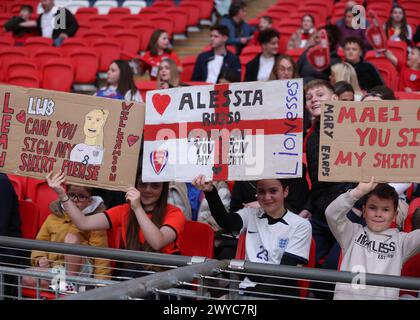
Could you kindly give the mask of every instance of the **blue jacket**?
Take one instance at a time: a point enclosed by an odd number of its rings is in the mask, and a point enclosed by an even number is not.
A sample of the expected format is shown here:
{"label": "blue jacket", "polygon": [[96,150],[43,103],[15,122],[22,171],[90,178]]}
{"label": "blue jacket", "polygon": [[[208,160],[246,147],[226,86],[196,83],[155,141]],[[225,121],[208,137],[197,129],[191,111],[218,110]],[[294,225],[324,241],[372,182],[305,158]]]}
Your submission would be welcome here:
{"label": "blue jacket", "polygon": [[237,49],[237,54],[241,54],[240,53],[242,49],[245,45],[241,43],[240,38],[244,37],[250,39],[252,36],[255,30],[254,28],[244,21],[243,20],[240,24],[240,30],[239,34],[236,34],[236,27],[234,22],[231,17],[227,16],[225,16],[219,21],[220,25],[223,25],[227,27],[229,31],[229,36],[227,41],[227,45],[234,45]]}
{"label": "blue jacket", "polygon": [[[199,54],[195,63],[195,64],[191,80],[194,81],[206,81],[207,77],[207,66],[210,61],[214,59],[214,50],[209,50],[211,51],[206,51]],[[223,61],[222,67],[219,74],[218,81],[220,77],[228,68],[232,72],[238,73],[240,79],[241,70],[241,66],[239,58],[235,55],[228,51],[227,52]]]}

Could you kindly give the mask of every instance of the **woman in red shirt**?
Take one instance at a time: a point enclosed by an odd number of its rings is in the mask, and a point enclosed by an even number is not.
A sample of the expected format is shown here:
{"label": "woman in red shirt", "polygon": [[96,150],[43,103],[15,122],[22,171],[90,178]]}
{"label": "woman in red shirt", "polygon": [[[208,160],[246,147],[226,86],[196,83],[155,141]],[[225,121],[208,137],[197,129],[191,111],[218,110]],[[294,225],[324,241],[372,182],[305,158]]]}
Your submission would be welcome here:
{"label": "woman in red shirt", "polygon": [[77,207],[67,195],[62,185],[65,181],[65,177],[63,173],[58,173],[54,175],[51,171],[47,177],[48,184],[57,194],[65,211],[70,215],[71,219],[80,230],[103,230],[113,228],[121,227],[123,244],[125,248],[132,250],[152,251],[171,254],[180,254],[178,238],[183,230],[185,221],[184,215],[181,210],[167,203],[168,195],[168,183],[142,183],[139,174],[137,188],[130,187],[126,194],[126,199],[128,203],[114,207],[104,212],[89,216],[84,216]]}
{"label": "woman in red shirt", "polygon": [[150,76],[151,80],[156,80],[158,68],[161,61],[168,58],[174,60],[178,67],[179,72],[182,72],[181,62],[175,52],[170,49],[170,43],[169,38],[167,32],[162,29],[156,29],[153,33],[150,39],[147,50],[144,55],[140,57],[141,65],[140,69],[144,72],[149,71]]}

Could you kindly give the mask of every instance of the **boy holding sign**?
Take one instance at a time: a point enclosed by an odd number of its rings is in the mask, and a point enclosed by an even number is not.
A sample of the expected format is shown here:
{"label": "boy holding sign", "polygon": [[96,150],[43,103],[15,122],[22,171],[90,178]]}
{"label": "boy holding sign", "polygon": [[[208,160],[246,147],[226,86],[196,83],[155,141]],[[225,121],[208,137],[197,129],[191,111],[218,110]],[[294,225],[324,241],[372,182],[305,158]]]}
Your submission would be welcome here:
{"label": "boy holding sign", "polygon": [[[344,271],[382,274],[400,276],[402,267],[405,261],[420,252],[420,229],[407,233],[400,232],[395,228],[390,227],[397,215],[398,201],[399,197],[395,189],[387,184],[377,184],[372,177],[370,183],[359,183],[357,187],[341,195],[329,205],[326,211],[327,222],[340,245],[343,253],[343,259],[339,270]],[[335,291],[334,299],[344,299],[348,300],[361,299],[398,299],[399,288],[367,287],[363,284],[349,284],[337,283]],[[346,215],[357,201],[364,197],[363,213],[367,226],[351,222]]]}

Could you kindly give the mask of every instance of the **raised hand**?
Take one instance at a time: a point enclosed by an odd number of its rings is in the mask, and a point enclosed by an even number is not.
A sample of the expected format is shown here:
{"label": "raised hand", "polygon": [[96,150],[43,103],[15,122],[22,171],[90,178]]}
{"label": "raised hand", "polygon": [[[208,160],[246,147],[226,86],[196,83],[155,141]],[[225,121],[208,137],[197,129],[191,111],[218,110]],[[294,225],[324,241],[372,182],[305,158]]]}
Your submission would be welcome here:
{"label": "raised hand", "polygon": [[66,192],[63,186],[62,186],[65,182],[65,177],[64,172],[58,172],[58,173],[54,175],[55,174],[51,171],[46,177],[46,181],[47,181],[49,187],[55,191],[60,199],[64,198],[66,194]]}
{"label": "raised hand", "polygon": [[373,178],[372,176],[370,181],[366,183],[364,182],[360,182],[355,189],[354,188],[351,192],[354,197],[359,199],[374,189],[378,184],[378,183],[374,181],[374,176]]}
{"label": "raised hand", "polygon": [[141,203],[140,198],[141,194],[140,191],[133,187],[130,187],[127,192],[125,197],[127,202],[130,204],[132,210],[137,210],[135,209],[141,208]]}
{"label": "raised hand", "polygon": [[205,177],[204,175],[200,175],[193,179],[192,184],[194,186],[198,189],[204,191],[204,192],[208,192],[212,191],[214,186],[213,185],[212,181],[205,182]]}

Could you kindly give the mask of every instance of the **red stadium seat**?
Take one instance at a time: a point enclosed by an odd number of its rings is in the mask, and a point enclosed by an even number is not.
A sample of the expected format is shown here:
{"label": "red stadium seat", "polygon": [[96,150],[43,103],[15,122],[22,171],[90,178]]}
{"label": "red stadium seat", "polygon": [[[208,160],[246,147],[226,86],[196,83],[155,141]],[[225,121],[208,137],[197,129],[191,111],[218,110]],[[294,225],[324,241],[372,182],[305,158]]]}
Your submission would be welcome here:
{"label": "red stadium seat", "polygon": [[4,65],[4,70],[6,77],[13,74],[14,73],[19,72],[23,73],[26,71],[37,71],[38,69],[38,64],[36,60],[32,58],[26,57],[21,57],[19,58],[14,58],[7,61]]}
{"label": "red stadium seat", "polygon": [[395,91],[395,96],[400,100],[420,100],[420,94],[418,93],[407,92],[399,91]]}
{"label": "red stadium seat", "polygon": [[407,55],[408,47],[406,42],[404,41],[390,41],[390,40],[386,43],[388,44],[388,48],[396,57],[403,67],[404,66],[405,66],[407,59]]}
{"label": "red stadium seat", "polygon": [[194,56],[187,56],[183,58],[182,62],[182,66],[183,70],[181,74],[181,81],[183,82],[190,81],[192,76],[197,56],[193,55]]}
{"label": "red stadium seat", "polygon": [[164,13],[169,15],[172,17],[173,25],[173,33],[176,34],[185,34],[187,30],[188,21],[188,17],[186,13],[181,9],[175,8],[169,8],[164,11]]}
{"label": "red stadium seat", "polygon": [[44,48],[38,48],[37,50],[31,51],[30,50],[31,57],[35,59],[41,64],[51,59],[63,57],[63,53],[59,48],[55,47],[46,47]]}
{"label": "red stadium seat", "polygon": [[0,46],[1,48],[9,46],[13,46],[15,45],[15,41],[13,37],[7,36],[1,36],[0,39]]}
{"label": "red stadium seat", "polygon": [[125,7],[114,7],[113,9],[112,7],[108,13],[109,16],[123,16],[130,15],[131,13],[130,9]]}
{"label": "red stadium seat", "polygon": [[244,47],[241,53],[240,58],[241,56],[244,61],[248,61],[252,60],[258,54],[262,52],[262,50],[261,46],[253,46],[249,45],[245,47]]}
{"label": "red stadium seat", "polygon": [[33,178],[28,178],[27,196],[35,203],[38,205],[40,214],[39,217],[38,228],[40,228],[50,213],[49,205],[53,201],[57,200],[58,198],[57,194],[50,188],[45,180],[41,180]]}
{"label": "red stadium seat", "polygon": [[290,49],[285,52],[288,55],[292,56],[295,62],[297,62],[299,58],[305,50],[304,48],[299,48],[295,49]]}
{"label": "red stadium seat", "polygon": [[74,83],[78,84],[82,84],[95,83],[96,79],[96,75],[98,70],[99,64],[99,59],[97,54],[91,48],[85,47],[75,48],[69,53],[68,58],[73,62],[74,68]]}
{"label": "red stadium seat", "polygon": [[88,44],[92,45],[94,41],[101,39],[105,39],[109,36],[108,35],[106,32],[99,28],[95,28],[91,30],[86,32],[82,35],[82,37]]}
{"label": "red stadium seat", "polygon": [[136,86],[140,93],[144,102],[146,99],[146,95],[147,91],[151,90],[155,90],[157,89],[157,85],[156,81],[138,80],[136,81],[135,82]]}
{"label": "red stadium seat", "polygon": [[28,56],[27,50],[25,48],[21,47],[1,47],[0,50],[0,65],[10,60],[11,59]]}
{"label": "red stadium seat", "polygon": [[109,66],[112,62],[112,61],[120,59],[121,55],[121,50],[118,44],[115,39],[99,39],[93,42],[93,47],[98,54],[99,58],[99,72],[105,72],[108,70]]}
{"label": "red stadium seat", "polygon": [[63,51],[64,55],[67,56],[72,50],[80,48],[86,48],[89,46],[88,45],[87,41],[83,38],[66,38],[63,42],[60,47],[61,51]]}
{"label": "red stadium seat", "polygon": [[201,12],[200,8],[198,4],[194,4],[188,3],[184,4],[182,1],[179,6],[180,9],[184,10],[184,12],[186,12],[188,16],[188,26],[195,26],[199,25],[200,21],[200,12]]}
{"label": "red stadium seat", "polygon": [[175,3],[171,1],[155,1],[152,5],[151,7],[154,8],[156,8],[160,10],[166,10],[164,9],[175,7]]}
{"label": "red stadium seat", "polygon": [[180,3],[187,4],[192,4],[199,8],[200,12],[200,17],[199,15],[200,20],[207,20],[211,18],[211,16],[213,9],[213,3],[206,0],[185,0]]}
{"label": "red stadium seat", "polygon": [[147,21],[142,21],[132,25],[132,29],[140,36],[139,47],[140,45],[139,51],[143,51],[147,50],[147,47],[150,40],[151,36],[155,29],[154,25],[151,22]]}
{"label": "red stadium seat", "polygon": [[18,198],[18,200],[24,200],[26,195],[27,181],[27,177],[20,176],[16,175],[8,174],[8,177],[13,186]]}
{"label": "red stadium seat", "polygon": [[109,23],[111,22],[111,18],[109,16],[105,15],[92,15],[89,19],[89,23],[91,23],[91,26],[97,27],[101,27],[104,24]]}
{"label": "red stadium seat", "polygon": [[184,231],[179,235],[179,244],[182,255],[187,256],[197,256],[206,257],[212,259],[214,256],[214,232],[212,228],[208,224],[199,222],[191,221],[185,221]]}
{"label": "red stadium seat", "polygon": [[98,9],[95,7],[81,7],[77,9],[75,15],[78,16],[87,15],[85,16],[98,15]]}
{"label": "red stadium seat", "polygon": [[131,29],[126,29],[128,30],[123,30],[115,32],[113,35],[116,40],[120,43],[121,50],[124,52],[131,54],[136,54],[139,52],[140,44],[140,39],[138,35],[135,31]]}
{"label": "red stadium seat", "polygon": [[173,18],[168,14],[158,14],[160,15],[156,15],[150,19],[150,22],[154,24],[155,25],[155,29],[161,29],[165,30],[168,34],[169,39],[171,39],[173,34],[174,27]]}
{"label": "red stadium seat", "polygon": [[20,216],[22,237],[26,239],[35,239],[38,231],[39,221],[39,210],[38,206],[34,203],[29,201],[19,200],[19,212]]}
{"label": "red stadium seat", "polygon": [[383,56],[378,56],[374,50],[371,50],[365,53],[365,60],[373,64],[381,74],[386,85],[390,88],[395,91],[398,89],[399,75],[395,67],[388,59]]}
{"label": "red stadium seat", "polygon": [[42,88],[46,89],[66,92],[70,92],[71,88],[74,78],[74,69],[72,60],[67,58],[53,58],[43,63],[41,67],[43,76]]}
{"label": "red stadium seat", "polygon": [[8,79],[7,83],[13,85],[25,87],[30,88],[40,88],[41,86],[42,75],[40,71],[34,70],[31,71],[27,70],[28,71],[15,72],[12,74],[8,75]]}
{"label": "red stadium seat", "polygon": [[25,48],[29,51],[35,51],[39,49],[47,48],[52,47],[53,41],[51,38],[39,37],[30,37],[26,39],[24,43]]}
{"label": "red stadium seat", "polygon": [[[401,276],[412,277],[420,278],[420,254],[417,254],[409,259],[405,262],[401,271]],[[399,295],[404,294],[413,295],[413,296],[417,297],[415,292],[411,291],[407,291],[401,290]]]}
{"label": "red stadium seat", "polygon": [[38,2],[40,1],[34,0],[24,0],[22,1],[15,1],[10,4],[9,8],[9,12],[10,12],[14,15],[18,15],[21,9],[21,6],[24,5],[28,5],[32,7],[33,11],[33,12],[37,12]]}
{"label": "red stadium seat", "polygon": [[124,30],[125,28],[126,27],[122,24],[117,23],[113,22],[109,22],[111,23],[107,23],[103,25],[102,24],[102,29],[105,33],[109,35],[113,35],[115,32]]}
{"label": "red stadium seat", "polygon": [[418,207],[419,209],[420,207],[420,198],[415,198],[417,199],[413,199],[410,203],[408,211],[407,216],[404,223],[404,229],[403,227],[404,232],[409,232],[413,231],[412,218],[413,220],[414,213]]}
{"label": "red stadium seat", "polygon": [[[126,15],[128,16],[119,17],[119,21],[124,25],[127,27],[130,27],[137,23],[141,22],[138,15]],[[114,19],[113,21],[115,21]]]}

